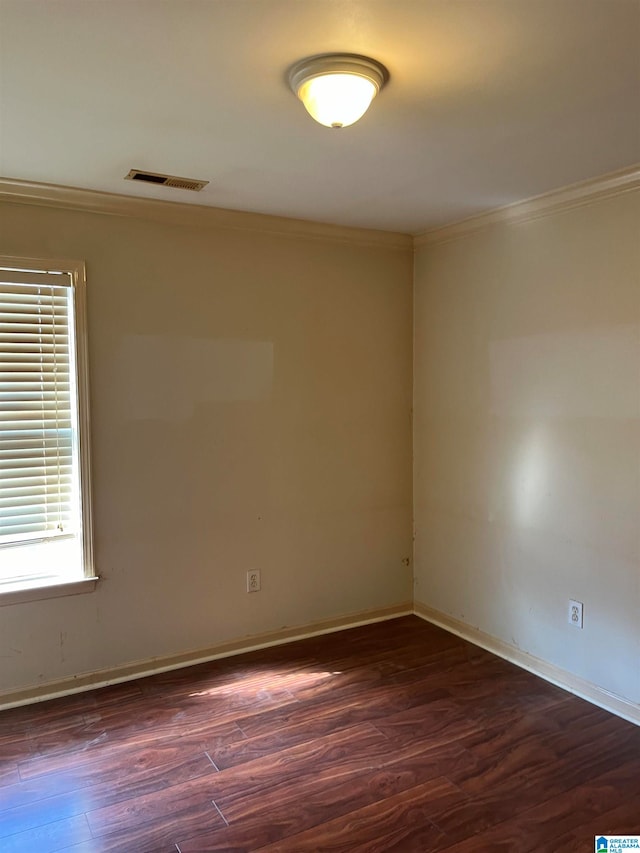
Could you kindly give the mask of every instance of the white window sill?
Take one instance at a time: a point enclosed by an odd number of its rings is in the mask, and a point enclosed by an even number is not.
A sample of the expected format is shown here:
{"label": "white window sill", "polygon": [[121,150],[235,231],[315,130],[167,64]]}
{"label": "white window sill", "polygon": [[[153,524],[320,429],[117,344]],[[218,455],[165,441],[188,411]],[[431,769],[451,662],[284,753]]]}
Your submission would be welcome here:
{"label": "white window sill", "polygon": [[37,586],[17,588],[8,586],[4,590],[0,584],[0,606],[73,595],[90,593],[94,591],[99,580],[96,576],[73,581],[63,582],[52,582]]}

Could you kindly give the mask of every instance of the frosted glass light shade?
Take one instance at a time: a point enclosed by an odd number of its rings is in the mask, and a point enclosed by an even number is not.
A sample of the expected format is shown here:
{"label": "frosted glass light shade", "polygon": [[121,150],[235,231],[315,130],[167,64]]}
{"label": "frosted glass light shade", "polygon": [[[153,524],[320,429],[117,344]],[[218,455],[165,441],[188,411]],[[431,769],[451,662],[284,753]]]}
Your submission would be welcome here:
{"label": "frosted glass light shade", "polygon": [[363,116],[377,92],[374,83],[369,79],[351,74],[336,73],[314,77],[301,86],[298,94],[309,114],[318,122],[328,127],[345,127],[354,123]]}
{"label": "frosted glass light shade", "polygon": [[328,127],[341,128],[353,124],[364,115],[374,97],[380,90],[388,78],[388,73],[385,68],[374,60],[350,54],[328,54],[303,60],[295,65],[289,72],[289,82],[295,94],[301,99],[310,115],[318,122]]}

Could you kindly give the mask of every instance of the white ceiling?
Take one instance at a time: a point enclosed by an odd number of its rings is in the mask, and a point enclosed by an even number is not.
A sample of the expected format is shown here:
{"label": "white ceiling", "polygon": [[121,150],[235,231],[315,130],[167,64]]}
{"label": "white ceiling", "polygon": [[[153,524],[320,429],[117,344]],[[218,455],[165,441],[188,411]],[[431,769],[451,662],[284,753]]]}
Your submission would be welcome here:
{"label": "white ceiling", "polygon": [[[377,229],[414,233],[640,162],[640,0],[0,0],[0,176]],[[286,69],[303,56],[336,50],[370,55],[387,65],[392,78],[363,120],[349,129],[331,130],[314,123],[286,85]],[[211,180],[202,193],[146,186],[122,180],[131,167]]]}

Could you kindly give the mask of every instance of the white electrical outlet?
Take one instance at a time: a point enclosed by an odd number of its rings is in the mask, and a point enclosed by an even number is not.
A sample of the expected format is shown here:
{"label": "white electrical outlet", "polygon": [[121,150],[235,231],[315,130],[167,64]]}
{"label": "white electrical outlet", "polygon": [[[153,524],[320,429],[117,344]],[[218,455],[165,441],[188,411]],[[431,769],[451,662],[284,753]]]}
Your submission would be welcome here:
{"label": "white electrical outlet", "polygon": [[569,624],[582,629],[583,627],[583,603],[575,600],[570,600],[569,603],[568,618]]}
{"label": "white electrical outlet", "polygon": [[247,571],[247,593],[250,593],[260,591],[261,587],[261,583],[260,570],[254,569]]}

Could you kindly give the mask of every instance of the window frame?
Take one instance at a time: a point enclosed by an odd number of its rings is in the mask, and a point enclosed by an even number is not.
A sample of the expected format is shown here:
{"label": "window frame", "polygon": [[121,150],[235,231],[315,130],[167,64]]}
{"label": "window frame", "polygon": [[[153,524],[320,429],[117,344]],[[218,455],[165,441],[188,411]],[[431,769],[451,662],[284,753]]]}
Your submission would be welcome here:
{"label": "window frame", "polygon": [[16,584],[0,582],[0,605],[90,592],[95,589],[98,578],[95,571],[93,544],[93,526],[91,474],[89,384],[87,325],[86,273],[84,262],[76,260],[30,258],[0,255],[0,271],[25,274],[62,273],[66,278],[62,283],[73,290],[73,325],[75,349],[75,372],[77,419],[77,444],[78,474],[80,497],[80,532],[83,575],[72,579],[53,576]]}

